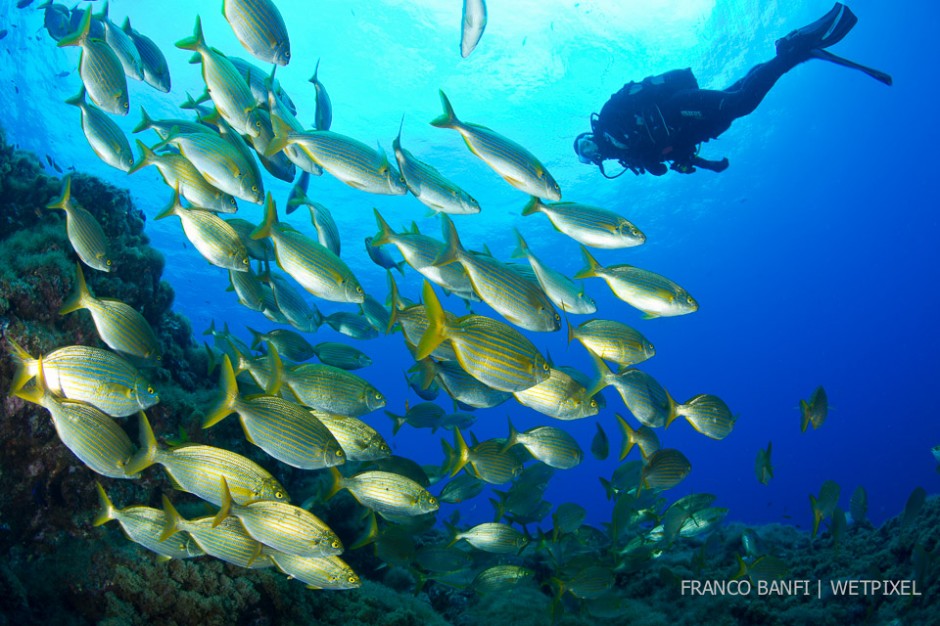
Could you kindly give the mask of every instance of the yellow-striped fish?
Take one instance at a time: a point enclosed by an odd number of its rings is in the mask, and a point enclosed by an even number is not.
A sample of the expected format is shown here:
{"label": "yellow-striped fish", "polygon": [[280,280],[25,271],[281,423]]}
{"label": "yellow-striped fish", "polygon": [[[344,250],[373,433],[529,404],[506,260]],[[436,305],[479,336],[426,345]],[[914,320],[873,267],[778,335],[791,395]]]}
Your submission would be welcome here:
{"label": "yellow-striped fish", "polygon": [[195,207],[186,208],[181,205],[179,191],[175,189],[170,204],[154,218],[158,220],[174,215],[180,218],[185,235],[195,248],[210,264],[238,272],[250,272],[250,262],[247,250],[236,231],[222,219],[212,212]]}
{"label": "yellow-striped fish", "polygon": [[[427,312],[423,304],[407,304],[399,294],[396,282],[389,274],[391,309],[388,331],[392,331],[397,324],[402,331],[406,343],[413,353],[428,326]],[[429,355],[442,361],[456,361],[456,356],[449,342],[442,342]],[[445,311],[445,318],[450,322],[455,321],[457,317]]]}
{"label": "yellow-striped fish", "polygon": [[503,448],[507,450],[516,445],[521,445],[537,460],[551,467],[558,469],[569,469],[580,464],[583,457],[583,452],[575,439],[565,431],[551,426],[541,426],[530,429],[521,433],[516,430],[510,420],[509,425],[509,434]]}
{"label": "yellow-striped fish", "polygon": [[261,312],[264,308],[264,296],[263,285],[259,279],[250,268],[250,264],[246,271],[239,271],[229,270],[230,286],[228,290],[233,291],[237,294],[239,303],[252,310]]}
{"label": "yellow-striped fish", "polygon": [[462,245],[453,222],[447,215],[442,215],[446,247],[434,264],[440,267],[459,260],[467,272],[473,289],[480,298],[510,322],[526,330],[552,332],[560,328],[560,317],[537,283],[531,282],[505,264],[491,256],[467,252]]}
{"label": "yellow-striped fish", "polygon": [[823,387],[819,386],[813,393],[808,401],[800,400],[801,418],[801,432],[805,432],[811,423],[815,431],[824,423],[828,413],[828,402],[827,395]]}
{"label": "yellow-striped fish", "polygon": [[221,478],[222,505],[214,521],[215,526],[221,524],[223,520],[232,515],[239,518],[250,536],[267,546],[286,553],[307,557],[325,557],[342,554],[344,545],[334,531],[316,516],[304,509],[284,502],[261,500],[250,502],[244,506],[234,503],[225,478]]}
{"label": "yellow-striped fish", "polygon": [[100,225],[94,216],[71,197],[71,175],[63,179],[62,190],[59,197],[48,204],[45,208],[52,209],[63,209],[66,214],[66,227],[69,240],[80,259],[88,266],[106,272],[111,272],[112,261],[110,257],[108,240]]}
{"label": "yellow-striped fish", "polygon": [[712,439],[721,440],[730,434],[737,419],[731,412],[726,403],[716,396],[708,394],[699,394],[682,404],[677,405],[675,409],[675,416],[683,416],[694,429]]}
{"label": "yellow-striped fish", "polygon": [[234,213],[238,208],[234,197],[213,187],[185,157],[171,152],[160,154],[154,152],[138,139],[136,143],[141,154],[136,163],[128,172],[132,174],[149,165],[156,166],[167,186],[173,189],[178,189],[180,194],[196,207],[223,213]]}
{"label": "yellow-striped fish", "polygon": [[452,545],[462,540],[481,551],[497,554],[520,554],[529,543],[529,538],[518,530],[506,524],[495,522],[479,524],[465,531],[459,531],[453,526],[448,526],[452,537],[447,545]]}
{"label": "yellow-striped fish", "polygon": [[91,470],[102,475],[114,478],[128,478],[137,473],[126,469],[127,463],[136,450],[126,433],[114,419],[92,406],[77,401],[58,398],[49,391],[45,381],[42,356],[37,364],[36,380],[31,388],[17,390],[14,395],[20,398],[44,407],[48,410],[60,440]]}
{"label": "yellow-striped fish", "polygon": [[386,195],[404,195],[408,190],[398,171],[391,164],[383,150],[376,150],[353,138],[327,130],[320,130],[301,132],[295,131],[283,120],[274,115],[272,119],[275,135],[265,153],[266,157],[278,153],[291,145],[297,145],[312,159],[326,171],[344,183],[354,188],[371,193]]}
{"label": "yellow-striped fish", "polygon": [[316,95],[315,128],[318,130],[329,130],[332,123],[332,107],[331,100],[325,87],[318,79],[318,71],[320,59],[318,59],[313,76],[307,81],[314,85]]}
{"label": "yellow-striped fish", "polygon": [[642,245],[646,240],[645,234],[630,222],[618,214],[605,209],[573,202],[544,203],[537,197],[533,197],[524,207],[522,215],[526,216],[540,212],[546,215],[557,230],[586,246],[605,249],[618,249]]}
{"label": "yellow-striped fish", "polygon": [[560,420],[572,420],[586,418],[597,414],[599,410],[597,401],[589,395],[587,389],[562,370],[551,368],[549,378],[544,381],[525,390],[514,392],[513,395],[519,403],[541,413]]}
{"label": "yellow-striped fish", "polygon": [[652,428],[664,427],[676,418],[676,404],[666,389],[650,375],[638,369],[628,368],[614,374],[601,359],[591,354],[597,370],[595,387],[588,392],[592,396],[606,386],[614,386],[620,395],[624,403],[637,420]]}
{"label": "yellow-striped fish", "polygon": [[[345,455],[340,445],[327,428],[308,411],[298,405],[273,395],[259,394],[243,397],[239,395],[238,388],[231,362],[225,354],[222,362],[220,379],[221,395],[215,406],[208,411],[203,422],[203,428],[209,428],[234,412],[238,413],[247,439],[275,458],[291,466],[306,469],[316,469],[345,463]],[[269,391],[276,392],[281,383],[276,375]],[[276,355],[276,348],[271,346],[272,355]]]}
{"label": "yellow-striped fish", "polygon": [[308,588],[334,590],[355,589],[361,587],[361,579],[346,563],[336,556],[318,558],[314,557],[303,557],[276,551],[270,551],[268,555],[282,573],[307,584]]}
{"label": "yellow-striped fish", "polygon": [[107,164],[126,172],[132,168],[134,163],[134,157],[127,139],[120,127],[107,116],[103,111],[93,104],[88,103],[85,98],[85,90],[84,85],[77,95],[64,101],[68,104],[78,107],[82,115],[82,128],[85,136],[96,155]]}
{"label": "yellow-striped fish", "polygon": [[517,565],[508,564],[491,566],[478,573],[471,584],[473,590],[482,595],[493,593],[503,593],[511,592],[514,588],[522,585],[532,580],[535,574],[534,570]]}
{"label": "yellow-striped fish", "polygon": [[165,522],[160,541],[168,541],[180,531],[187,533],[196,545],[208,555],[243,568],[259,569],[273,566],[273,561],[263,551],[263,544],[251,537],[240,520],[234,517],[228,517],[217,525],[213,525],[214,517],[206,517],[190,520],[182,518],[165,494],[162,499]]}
{"label": "yellow-striped fish", "polygon": [[507,325],[483,316],[471,314],[449,322],[430,283],[424,282],[423,293],[429,324],[419,343],[416,356],[418,360],[425,358],[443,341],[450,340],[462,369],[489,387],[502,391],[512,392],[525,390],[549,378],[551,367],[531,342],[518,331]]}
{"label": "yellow-striped fish", "polygon": [[391,456],[391,450],[384,438],[373,428],[364,422],[356,418],[312,409],[312,414],[332,433],[342,447],[348,461],[373,461]]}
{"label": "yellow-striped fish", "polygon": [[249,151],[243,154],[241,150],[235,147],[219,134],[202,132],[188,133],[174,130],[154,149],[168,145],[176,146],[182,156],[188,160],[211,185],[223,192],[252,203],[260,204],[264,197],[264,192],[261,173]]}
{"label": "yellow-striped fish", "polygon": [[76,264],[76,284],[71,295],[59,311],[60,316],[83,308],[88,309],[102,340],[115,351],[150,361],[161,361],[159,342],[146,319],[136,310],[125,303],[115,299],[93,297],[87,288],[80,264]]}
{"label": "yellow-striped fish", "polygon": [[[43,357],[43,361],[46,385],[53,394],[64,398],[89,404],[114,417],[125,417],[159,403],[159,397],[153,385],[132,365],[123,358],[109,351],[87,346],[68,346],[56,350]],[[11,385],[10,393],[19,390],[38,373],[38,362],[8,335],[7,340],[12,349],[11,355],[16,368]]]}
{"label": "yellow-striped fish", "polygon": [[148,37],[133,29],[130,23],[129,17],[125,17],[122,29],[130,38],[140,55],[144,81],[159,91],[167,94],[171,88],[171,80],[167,60],[155,42]]}
{"label": "yellow-striped fish", "polygon": [[249,459],[228,450],[211,446],[190,444],[169,448],[159,447],[146,415],[141,411],[139,419],[139,433],[141,449],[128,464],[134,475],[155,463],[164,467],[174,487],[193,494],[215,505],[221,505],[221,494],[219,490],[219,480],[225,477],[236,503],[243,504],[257,500],[269,500],[289,502],[290,498],[285,488],[266,470]]}
{"label": "yellow-striped fish", "polygon": [[346,263],[322,245],[288,226],[278,222],[275,204],[269,191],[265,205],[265,219],[252,235],[253,239],[271,238],[274,245],[278,266],[297,281],[302,287],[315,296],[331,301],[339,302],[362,303],[366,297],[362,287]]}
{"label": "yellow-striped fish", "polygon": [[336,468],[330,468],[333,484],[326,497],[330,498],[342,489],[347,489],[359,503],[381,515],[415,516],[433,512],[439,509],[438,500],[419,484],[407,477],[394,473],[382,471],[365,471],[349,477],[343,477]]}
{"label": "yellow-striped fish", "polygon": [[79,74],[91,100],[105,112],[123,116],[129,112],[129,101],[126,76],[120,60],[106,41],[89,35],[92,15],[90,7],[85,10],[80,26],[76,32],[58,41],[58,47],[73,46],[80,46],[82,50],[79,68]]}
{"label": "yellow-striped fish", "polygon": [[460,121],[457,117],[451,104],[444,92],[440,91],[444,114],[433,120],[431,124],[437,127],[457,130],[463,137],[469,149],[512,186],[530,195],[555,200],[561,200],[561,191],[556,181],[534,155],[520,145],[484,126]]}
{"label": "yellow-striped fish", "polygon": [[185,559],[204,555],[204,553],[190,536],[180,536],[172,540],[161,541],[161,537],[166,521],[164,512],[155,508],[143,506],[130,506],[120,509],[115,507],[100,483],[96,483],[99,498],[100,508],[93,525],[100,526],[112,520],[117,520],[125,534],[130,540],[156,553],[163,560],[174,558]]}
{"label": "yellow-striped fish", "polygon": [[[271,137],[267,138],[265,149],[260,153],[261,157],[268,151],[275,136],[274,119],[278,119],[284,122],[291,132],[303,133],[304,128],[291,111],[287,109],[273,91],[269,89],[267,93],[267,100],[270,113],[267,121],[271,124]],[[283,150],[283,154],[298,168],[308,175],[322,176],[323,168],[298,144],[288,144]],[[302,189],[306,192],[306,188]]]}
{"label": "yellow-striped fish", "polygon": [[642,471],[643,484],[648,488],[656,490],[663,490],[671,488],[679,484],[691,471],[691,463],[681,452],[675,449],[661,449],[651,455],[647,459]]}
{"label": "yellow-striped fish", "polygon": [[256,58],[264,62],[285,66],[289,63],[291,56],[289,39],[285,23],[275,4],[270,0],[223,0],[223,14],[240,42]]}
{"label": "yellow-striped fish", "polygon": [[[773,477],[773,468],[771,460],[772,446],[772,442],[768,442],[767,448],[758,450],[755,462],[755,473],[759,482],[766,486]],[[853,515],[854,520],[860,519]]]}
{"label": "yellow-striped fish", "polygon": [[522,471],[522,465],[517,456],[505,448],[504,442],[492,439],[481,442],[470,448],[467,444],[459,430],[455,429],[455,444],[453,448],[448,445],[444,445],[446,458],[444,465],[452,477],[462,469],[466,467],[478,478],[490,484],[503,484],[511,481],[518,477]]}
{"label": "yellow-striped fish", "polygon": [[306,206],[309,211],[311,222],[317,233],[317,240],[339,257],[341,252],[341,241],[339,231],[334,219],[329,209],[322,204],[311,200],[302,190],[293,195],[288,204],[288,214],[300,206]]}
{"label": "yellow-striped fish", "polygon": [[410,192],[422,203],[437,212],[455,214],[475,214],[481,212],[478,202],[464,190],[446,178],[434,167],[418,159],[401,146],[401,127],[399,133],[393,143],[393,149],[403,178]]}
{"label": "yellow-striped fish", "polygon": [[277,307],[292,326],[298,330],[309,333],[315,332],[323,322],[323,318],[316,305],[309,305],[299,291],[293,286],[292,282],[277,274],[269,274],[268,281]]}
{"label": "yellow-striped fish", "polygon": [[250,327],[246,327],[252,335],[251,349],[258,349],[261,343],[274,346],[277,350],[278,356],[282,355],[292,361],[302,362],[311,359],[314,355],[313,346],[300,334],[288,329],[275,329],[266,333],[262,333]]}
{"label": "yellow-striped fish", "polygon": [[586,268],[576,274],[575,278],[598,277],[604,279],[618,298],[645,313],[647,318],[676,316],[695,312],[698,308],[698,303],[686,290],[667,278],[653,272],[625,264],[602,267],[582,245],[582,252],[587,264]]}
{"label": "yellow-striped fish", "polygon": [[321,363],[349,371],[367,367],[373,363],[372,359],[368,355],[354,347],[342,343],[334,342],[323,342],[313,346],[314,353],[321,362]]}
{"label": "yellow-striped fish", "polygon": [[575,327],[569,324],[568,329],[568,341],[575,339],[579,340],[589,351],[601,359],[607,361],[611,361],[625,367],[640,363],[655,355],[655,348],[640,332],[625,324],[616,321],[595,319],[587,321]]}
{"label": "yellow-striped fish", "polygon": [[568,277],[542,263],[531,251],[521,234],[515,230],[519,245],[513,257],[518,258],[523,257],[527,259],[539,285],[547,297],[557,306],[567,313],[578,314],[592,314],[598,309],[593,299],[589,296]]}
{"label": "yellow-striped fish", "polygon": [[109,3],[105,2],[100,13],[93,16],[96,22],[101,25],[104,34],[104,38],[119,60],[126,76],[140,81],[144,80],[144,73],[142,59],[133,39],[113,22],[109,19]]}
{"label": "yellow-striped fish", "polygon": [[355,417],[383,408],[386,402],[384,395],[363,378],[344,370],[323,364],[305,364],[285,369],[282,374],[284,383],[304,405],[321,411]]}
{"label": "yellow-striped fish", "polygon": [[210,134],[214,132],[212,128],[204,124],[181,119],[167,119],[153,120],[143,106],[141,106],[141,121],[136,125],[132,131],[134,134],[148,130],[153,129],[161,139],[165,140],[175,128],[179,132],[190,134],[201,132]]}
{"label": "yellow-striped fish", "polygon": [[224,119],[241,133],[254,137],[259,135],[263,123],[248,84],[228,58],[214,48],[208,46],[205,40],[199,15],[197,15],[193,36],[177,42],[175,47],[195,51],[201,57],[203,78],[213,102]]}

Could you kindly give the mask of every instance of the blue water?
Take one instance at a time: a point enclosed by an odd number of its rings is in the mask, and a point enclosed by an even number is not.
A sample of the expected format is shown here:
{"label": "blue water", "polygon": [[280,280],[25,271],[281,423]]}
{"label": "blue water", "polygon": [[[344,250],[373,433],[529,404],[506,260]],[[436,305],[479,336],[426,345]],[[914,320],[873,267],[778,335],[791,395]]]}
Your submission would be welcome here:
{"label": "blue water", "polygon": [[[930,43],[938,30],[940,12],[932,2],[909,2],[902,11],[880,1],[853,2],[860,24],[834,52],[893,73],[895,86],[888,88],[858,73],[821,62],[806,63],[782,78],[757,111],[703,148],[702,156],[732,161],[727,172],[603,179],[596,169],[579,164],[570,148],[573,137],[588,129],[588,116],[625,82],[678,67],[692,67],[702,87],[722,88],[774,53],[773,40],[827,12],[830,2],[706,1],[632,3],[548,0],[490,1],[487,32],[470,58],[459,57],[460,1],[433,0],[278,1],[292,39],[293,59],[277,76],[300,109],[299,120],[312,125],[315,93],[308,81],[315,63],[334,104],[333,130],[388,149],[404,113],[403,146],[467,189],[483,206],[482,214],[454,219],[467,248],[488,247],[505,260],[516,245],[511,228],[520,228],[536,254],[570,276],[583,266],[576,243],[554,231],[543,216],[520,217],[526,199],[470,154],[456,133],[427,125],[440,111],[437,89],[445,89],[461,119],[484,124],[528,147],[561,184],[564,198],[618,210],[648,235],[641,248],[597,253],[602,264],[628,262],[668,276],[687,288],[701,304],[695,315],[647,321],[594,278],[585,283],[602,316],[635,325],[656,345],[657,355],[643,366],[681,402],[699,393],[717,394],[740,416],[729,438],[712,442],[680,419],[660,435],[664,446],[682,449],[694,466],[689,478],[665,495],[671,500],[691,492],[713,492],[734,519],[755,523],[779,521],[809,526],[809,497],[828,478],[841,484],[843,509],[856,485],[866,487],[875,524],[898,512],[915,486],[940,491],[930,447],[940,443],[936,404],[940,342],[936,319],[940,279],[935,152],[940,133],[935,120],[937,49]],[[0,43],[0,109],[10,142],[127,188],[148,217],[147,233],[167,258],[165,278],[176,288],[176,308],[190,318],[197,332],[222,320],[247,341],[247,327],[272,329],[267,319],[238,305],[223,270],[207,265],[185,241],[177,220],[151,221],[171,196],[153,167],[129,177],[97,160],[81,133],[79,111],[62,101],[78,92],[77,49],[57,49],[40,28],[41,12],[2,2],[0,24],[10,32]],[[114,0],[110,17],[119,24],[129,14],[134,27],[156,41],[171,62],[171,95],[130,80],[131,114],[117,123],[130,134],[143,104],[152,117],[179,117],[178,103],[203,91],[199,69],[172,43],[189,35],[199,9],[209,44],[229,54],[248,57],[219,12],[220,2]],[[616,457],[597,463],[587,451],[599,419],[617,451],[621,441],[612,412],[628,413],[611,388],[606,412],[581,422],[558,422],[512,403],[477,413],[479,439],[505,435],[507,413],[519,430],[547,423],[571,431],[587,452],[581,467],[556,474],[546,498],[555,503],[574,500],[588,509],[591,523],[609,521],[611,509],[597,478],[614,472]],[[386,274],[366,257],[361,241],[376,232],[371,211],[376,206],[396,229],[416,220],[424,232],[437,233],[438,223],[413,196],[379,197],[354,190],[325,175],[311,182],[309,196],[330,208],[342,233],[343,255],[368,292],[384,300]],[[399,334],[354,344],[374,357],[374,366],[358,372],[379,386],[394,413],[419,400],[405,388],[400,372],[412,363]],[[440,435],[406,428],[392,438],[390,421],[379,412],[368,417],[401,454],[428,465],[441,462]],[[823,384],[833,409],[821,429],[800,434],[798,404]],[[563,333],[532,337],[559,364],[590,367],[581,345],[566,346]],[[772,440],[775,478],[764,487],[754,478],[754,456]],[[461,507],[464,521],[483,521],[493,516],[485,495]],[[264,183],[283,207],[290,186],[268,176]],[[410,269],[400,284],[405,294],[417,299],[421,283]],[[259,222],[261,208],[241,201],[240,217]],[[324,325],[313,341],[346,340]],[[305,211],[285,219],[310,234]],[[444,307],[459,314],[464,304],[450,297]],[[318,302],[324,312],[354,308]]]}

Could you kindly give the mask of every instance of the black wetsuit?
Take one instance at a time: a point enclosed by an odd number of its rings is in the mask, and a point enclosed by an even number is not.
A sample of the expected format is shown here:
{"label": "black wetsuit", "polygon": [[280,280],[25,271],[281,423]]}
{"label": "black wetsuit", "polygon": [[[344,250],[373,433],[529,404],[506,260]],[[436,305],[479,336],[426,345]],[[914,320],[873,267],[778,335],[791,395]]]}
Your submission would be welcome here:
{"label": "black wetsuit", "polygon": [[708,161],[697,156],[699,144],[715,138],[728,129],[733,121],[752,112],[782,75],[807,58],[804,54],[778,56],[754,67],[743,77],[725,90],[710,90],[700,89],[690,69],[675,70],[662,75],[645,79],[640,83],[628,83],[605,104],[594,124],[594,140],[603,159],[614,159],[638,173],[646,171],[659,176],[666,173],[666,162],[675,170],[686,173],[694,171],[694,166],[720,171],[727,167],[727,159]]}

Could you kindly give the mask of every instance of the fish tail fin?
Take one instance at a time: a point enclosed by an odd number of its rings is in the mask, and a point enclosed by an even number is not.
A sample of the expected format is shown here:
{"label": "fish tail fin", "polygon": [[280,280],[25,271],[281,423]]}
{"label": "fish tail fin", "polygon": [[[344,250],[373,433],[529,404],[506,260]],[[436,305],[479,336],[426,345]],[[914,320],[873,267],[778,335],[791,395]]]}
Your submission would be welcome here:
{"label": "fish tail fin", "polygon": [[268,386],[265,390],[266,393],[273,396],[278,395],[283,383],[284,365],[274,344],[270,342],[266,341],[268,349],[268,355],[271,367],[272,375]]}
{"label": "fish tail fin", "polygon": [[164,494],[162,500],[165,517],[165,522],[159,539],[162,543],[180,531],[180,523],[182,519],[180,515],[171,502]]}
{"label": "fish tail fin", "polygon": [[264,207],[264,218],[260,225],[250,234],[251,239],[258,240],[263,239],[271,236],[271,231],[274,224],[278,222],[276,206],[273,199],[272,192],[268,191]]}
{"label": "fish tail fin", "polygon": [[801,419],[801,432],[806,432],[811,420],[810,421],[811,414],[809,405],[806,401],[801,399],[800,401]]}
{"label": "fish tail fin", "polygon": [[232,503],[232,495],[224,475],[220,478],[221,500],[221,505],[220,509],[213,520],[212,527],[216,527],[230,515]]}
{"label": "fish tail fin", "polygon": [[156,215],[155,220],[159,220],[168,217],[179,214],[178,210],[183,208],[180,200],[179,185],[177,184],[175,188],[170,202],[165,209],[163,209],[160,213]]}
{"label": "fish tail fin", "polygon": [[266,341],[260,332],[250,327],[246,327],[252,336],[251,348],[254,350],[258,348],[262,342]]}
{"label": "fish tail fin", "polygon": [[405,116],[403,113],[400,121],[400,125],[398,133],[392,144],[393,150],[397,152],[401,150],[401,138]]}
{"label": "fish tail fin", "polygon": [[37,361],[37,366],[36,381],[32,387],[19,389],[13,394],[22,399],[35,404],[41,404],[47,392],[42,362],[41,354]]}
{"label": "fish tail fin", "polygon": [[184,50],[201,51],[207,49],[201,24],[201,18],[197,14],[193,34],[192,36],[181,40],[176,43],[176,47]]}
{"label": "fish tail fin", "polygon": [[377,518],[374,511],[370,511],[366,518],[366,525],[361,536],[348,548],[352,550],[358,549],[374,543],[378,540],[379,535],[379,531],[377,522]]}
{"label": "fish tail fin", "polygon": [[813,514],[813,524],[812,537],[815,538],[818,532],[820,524],[823,518],[823,513],[816,498],[811,494],[809,497]]}
{"label": "fish tail fin", "polygon": [[401,261],[397,263],[396,262],[395,267],[404,277],[405,273],[404,269],[406,265],[407,265],[405,261]]}
{"label": "fish tail fin", "polygon": [[71,312],[85,308],[92,297],[88,290],[80,263],[76,263],[76,282],[72,292],[67,300],[62,306],[59,311],[60,316]]}
{"label": "fish tail fin", "polygon": [[459,540],[457,536],[459,534],[459,530],[455,524],[445,519],[443,522],[447,533],[448,538],[444,548],[448,548],[456,544]]}
{"label": "fish tail fin", "polygon": [[391,238],[395,233],[381,215],[378,210],[374,208],[374,213],[379,229],[379,233],[373,238],[372,245],[375,246],[379,246],[387,244],[391,242]]}
{"label": "fish tail fin", "polygon": [[456,128],[460,123],[449,100],[443,90],[440,90],[439,92],[444,113],[430,122],[430,125],[441,128]]}
{"label": "fish tail fin", "polygon": [[513,229],[516,235],[517,241],[517,247],[513,253],[512,252],[511,258],[526,258],[529,248],[521,233],[517,229]]}
{"label": "fish tail fin", "polygon": [[680,415],[684,415],[683,409],[685,405],[679,404],[674,400],[667,390],[664,390],[669,408],[668,414],[665,420],[664,428],[668,428]]}
{"label": "fish tail fin", "polygon": [[6,337],[11,349],[11,357],[14,363],[15,369],[11,382],[10,393],[12,394],[22,389],[25,384],[35,375],[31,373],[32,365],[38,362],[31,355],[14,340],[10,337]]}
{"label": "fish tail fin", "polygon": [[616,492],[611,482],[603,477],[599,477],[599,480],[605,492],[606,498],[611,501],[616,495]]}
{"label": "fish tail fin", "polygon": [[458,261],[464,250],[455,226],[452,220],[446,214],[442,214],[442,230],[443,228],[446,247],[432,264],[437,267],[443,266]]}
{"label": "fish tail fin", "polygon": [[149,129],[153,127],[153,121],[142,105],[141,107],[141,121],[136,125],[132,131],[132,133],[137,133],[142,132]]}
{"label": "fish tail fin", "polygon": [[342,475],[335,466],[332,466],[327,469],[329,469],[331,481],[330,486],[324,497],[324,500],[329,500],[339,492],[343,488],[342,481]]}
{"label": "fish tail fin", "polygon": [[420,385],[422,390],[428,389],[434,381],[434,380],[436,374],[432,360],[427,358],[418,361],[416,364],[417,370],[420,374]]}
{"label": "fish tail fin", "polygon": [[207,342],[204,342],[204,346],[206,354],[207,360],[207,375],[211,376],[213,372],[218,364],[216,360],[215,352],[212,349]]}
{"label": "fish tail fin", "polygon": [[76,95],[66,99],[64,102],[67,104],[80,107],[85,104],[85,97],[86,91],[84,85],[82,85],[79,91]]}
{"label": "fish tail fin", "polygon": [[155,153],[139,139],[135,142],[141,154],[140,158],[136,160],[135,164],[128,170],[128,174],[132,174],[147,166],[157,162],[157,157]]}
{"label": "fish tail fin", "polygon": [[452,461],[453,466],[450,471],[450,476],[453,477],[469,462],[469,448],[459,428],[454,428],[454,435],[455,439],[454,454]]}
{"label": "fish tail fin", "polygon": [[213,318],[210,322],[210,326],[207,330],[203,332],[203,335],[215,335],[216,333],[215,322]]}
{"label": "fish tail fin", "polygon": [[622,461],[625,459],[636,443],[636,431],[632,429],[628,422],[619,414],[615,414],[619,426],[623,435],[623,440],[619,460]]}
{"label": "fish tail fin", "polygon": [[158,445],[153,430],[145,413],[141,410],[138,414],[139,422],[139,429],[140,448],[136,454],[128,461],[124,469],[126,475],[131,476],[135,475],[154,464],[158,453]]}
{"label": "fish tail fin", "polygon": [[598,276],[597,271],[603,268],[590,253],[585,246],[581,245],[582,254],[586,263],[586,267],[574,275],[575,279],[594,277]]}
{"label": "fish tail fin", "polygon": [[404,416],[402,416],[392,413],[391,411],[385,410],[385,414],[392,419],[393,423],[393,435],[397,435],[397,434],[406,421]]}
{"label": "fish tail fin", "polygon": [[445,314],[439,301],[430,283],[425,280],[422,292],[428,320],[428,326],[418,344],[416,357],[419,361],[429,356],[446,338],[447,331]]}
{"label": "fish tail fin", "polygon": [[385,330],[386,335],[394,331],[392,330],[398,322],[398,311],[404,308],[398,289],[397,284],[390,270],[387,270],[387,276],[389,287],[389,296],[390,312],[389,321]]}
{"label": "fish tail fin", "polygon": [[738,567],[737,572],[732,576],[732,580],[743,578],[747,573],[747,565],[739,554],[735,554]]}
{"label": "fish tail fin", "polygon": [[238,396],[238,389],[234,371],[229,357],[226,353],[223,357],[220,369],[220,386],[222,387],[219,399],[214,407],[205,416],[202,427],[205,429],[214,425],[232,413]]}
{"label": "fish tail fin", "polygon": [[538,197],[532,196],[526,204],[523,209],[521,215],[523,216],[527,216],[531,215],[540,211],[541,207],[540,200]]}
{"label": "fish tail fin", "polygon": [[292,130],[290,126],[276,113],[272,113],[270,117],[273,131],[273,136],[264,152],[264,156],[271,157],[285,149],[289,143],[289,134]]}
{"label": "fish tail fin", "polygon": [[99,499],[99,510],[93,522],[93,526],[97,527],[117,518],[117,510],[108,496],[100,482],[96,482],[96,486]]}
{"label": "fish tail fin", "polygon": [[506,441],[500,452],[504,453],[514,446],[519,443],[518,439],[519,435],[518,431],[514,427],[511,421],[511,418],[507,417],[509,433],[506,439]]}
{"label": "fish tail fin", "polygon": [[61,209],[67,211],[70,205],[71,195],[71,175],[68,175],[63,179],[60,194],[57,198],[46,205],[46,209]]}
{"label": "fish tail fin", "polygon": [[77,46],[81,46],[87,38],[90,30],[91,20],[92,14],[91,7],[87,7],[83,15],[81,23],[75,32],[62,38],[57,44],[58,47]]}
{"label": "fish tail fin", "polygon": [[589,350],[588,351],[594,366],[596,380],[587,391],[586,396],[590,398],[594,396],[610,384],[610,379],[611,371],[604,360]]}

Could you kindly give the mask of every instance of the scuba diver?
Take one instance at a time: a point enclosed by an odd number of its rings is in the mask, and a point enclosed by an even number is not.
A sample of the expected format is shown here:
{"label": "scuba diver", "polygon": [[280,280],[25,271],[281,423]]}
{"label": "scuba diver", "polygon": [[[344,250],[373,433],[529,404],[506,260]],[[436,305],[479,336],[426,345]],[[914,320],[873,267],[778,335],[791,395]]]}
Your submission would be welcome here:
{"label": "scuba diver", "polygon": [[[728,129],[734,120],[753,112],[778,79],[795,66],[814,58],[859,70],[887,85],[893,84],[889,75],[837,56],[825,50],[843,39],[857,22],[857,17],[843,4],[837,3],[824,17],[776,41],[776,57],[754,67],[746,75],[725,90],[700,90],[691,69],[676,70],[627,84],[610,98],[598,114],[591,115],[592,132],[583,133],[575,139],[574,148],[581,162],[597,164],[606,178],[615,178],[628,170],[638,175],[647,172],[656,176],[664,175],[669,169],[688,174],[699,168],[720,172],[728,167],[728,158],[712,161],[699,156],[700,145],[719,136]],[[604,168],[604,160],[617,160],[624,169],[612,176]]]}

